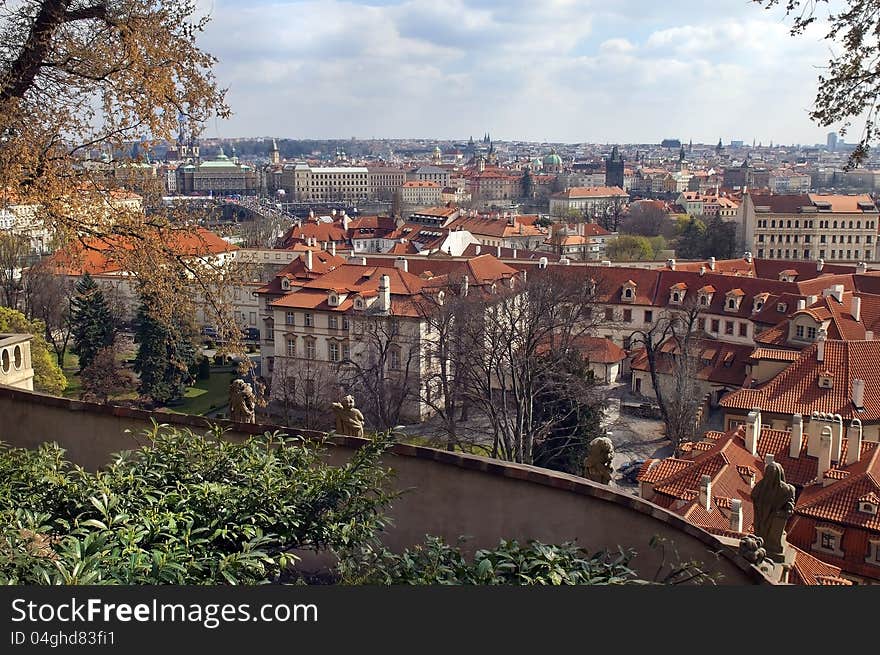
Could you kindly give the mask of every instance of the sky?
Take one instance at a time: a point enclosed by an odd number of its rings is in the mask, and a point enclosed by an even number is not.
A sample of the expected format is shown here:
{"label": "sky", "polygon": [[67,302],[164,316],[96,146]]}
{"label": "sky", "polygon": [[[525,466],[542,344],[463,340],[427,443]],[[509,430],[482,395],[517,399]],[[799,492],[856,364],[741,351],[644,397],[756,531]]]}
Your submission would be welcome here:
{"label": "sky", "polygon": [[821,23],[799,37],[791,37],[782,11],[768,11],[748,0],[464,0],[341,1],[199,0],[199,6],[213,17],[199,45],[220,59],[215,72],[234,114],[230,119],[207,125],[203,136],[309,138],[412,138],[465,139],[491,133],[493,139],[572,143],[652,143],[668,137],[699,143],[736,140],[782,143],[824,143],[828,129],[812,123],[808,116],[815,94],[817,78],[832,49]]}

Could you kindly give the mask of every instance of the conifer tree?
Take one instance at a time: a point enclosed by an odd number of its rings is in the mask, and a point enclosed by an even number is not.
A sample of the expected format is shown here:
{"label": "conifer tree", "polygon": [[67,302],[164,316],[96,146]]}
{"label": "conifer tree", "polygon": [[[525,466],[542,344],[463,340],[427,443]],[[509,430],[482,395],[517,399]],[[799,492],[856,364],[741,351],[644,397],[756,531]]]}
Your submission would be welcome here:
{"label": "conifer tree", "polygon": [[138,390],[141,395],[163,404],[181,398],[186,386],[191,380],[190,368],[194,366],[196,359],[196,353],[186,321],[180,315],[172,316],[170,321],[162,319],[155,308],[155,300],[147,294],[142,294],[142,302],[137,314],[135,340],[139,345],[134,367],[140,378]]}
{"label": "conifer tree", "polygon": [[115,321],[102,291],[90,275],[86,272],[76,286],[76,295],[72,301],[72,330],[73,350],[79,357],[79,368],[80,372],[91,364],[97,352],[113,344],[116,331]]}

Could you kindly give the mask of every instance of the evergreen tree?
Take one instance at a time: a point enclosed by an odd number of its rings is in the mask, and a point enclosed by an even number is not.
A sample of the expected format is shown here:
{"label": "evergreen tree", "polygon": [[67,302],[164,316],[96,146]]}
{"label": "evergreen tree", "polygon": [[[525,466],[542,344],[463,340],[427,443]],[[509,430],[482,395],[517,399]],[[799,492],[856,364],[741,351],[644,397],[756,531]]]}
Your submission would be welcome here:
{"label": "evergreen tree", "polygon": [[705,233],[705,228],[702,223],[692,218],[685,227],[680,237],[676,247],[676,253],[680,258],[687,259],[699,259],[703,257]]}
{"label": "evergreen tree", "polygon": [[102,291],[87,272],[76,285],[76,295],[72,301],[71,332],[73,344],[72,350],[79,356],[79,368],[80,372],[90,365],[99,350],[109,347],[114,343],[116,330],[115,322]]}
{"label": "evergreen tree", "polygon": [[170,321],[163,320],[156,311],[154,301],[148,296],[142,295],[142,301],[137,315],[135,339],[139,345],[134,368],[141,378],[138,390],[141,395],[150,398],[155,402],[164,404],[182,397],[185,387],[191,380],[190,367],[195,364],[196,354],[192,339],[192,332],[181,317],[173,315]]}

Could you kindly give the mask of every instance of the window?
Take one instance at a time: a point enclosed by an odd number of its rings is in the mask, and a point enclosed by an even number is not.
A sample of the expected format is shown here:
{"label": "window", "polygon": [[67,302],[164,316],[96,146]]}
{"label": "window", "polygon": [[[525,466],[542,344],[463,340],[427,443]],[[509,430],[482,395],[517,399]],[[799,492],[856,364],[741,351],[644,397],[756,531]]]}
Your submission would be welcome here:
{"label": "window", "polygon": [[748,335],[748,323],[743,322],[739,324],[739,336],[742,337],[747,337]]}
{"label": "window", "polygon": [[351,360],[351,349],[349,343],[342,343],[342,356],[344,360]]}
{"label": "window", "polygon": [[817,335],[817,328],[813,327],[808,327],[807,330],[807,338],[810,340],[815,340]]}
{"label": "window", "polygon": [[730,298],[728,301],[728,309],[736,309],[736,302],[734,298]]}
{"label": "window", "polygon": [[306,359],[312,360],[316,359],[316,343],[314,339],[306,339],[305,342],[305,355]]}
{"label": "window", "polygon": [[338,362],[340,358],[340,348],[338,343],[334,341],[330,341],[328,344],[328,350],[329,360],[333,362]]}
{"label": "window", "polygon": [[734,333],[734,322],[732,321],[726,321],[725,324],[725,334],[728,335],[733,335]]}
{"label": "window", "polygon": [[296,338],[288,338],[286,342],[286,348],[287,356],[292,357],[296,356]]}
{"label": "window", "polygon": [[285,315],[285,323],[288,325],[294,325],[295,323],[294,317],[294,313],[288,311]]}
{"label": "window", "polygon": [[628,299],[632,299],[633,296],[633,292],[631,288],[626,288],[624,291],[624,297]]}
{"label": "window", "polygon": [[804,326],[802,325],[798,325],[797,324],[795,333],[797,338],[799,339],[803,339],[804,337]]}
{"label": "window", "polygon": [[336,316],[330,316],[328,319],[328,327],[331,329],[337,329],[338,327],[338,317]]}
{"label": "window", "polygon": [[342,329],[347,331],[350,327],[350,321],[348,317],[343,315],[342,320]]}
{"label": "window", "polygon": [[833,551],[837,551],[837,534],[829,530],[819,531],[819,547],[824,550]]}
{"label": "window", "polygon": [[624,310],[623,311],[623,318],[624,322],[628,322],[626,323],[632,322],[632,310],[630,309],[626,309]]}
{"label": "window", "polygon": [[310,313],[305,313],[304,316],[304,323],[305,327],[313,327],[313,315]]}
{"label": "window", "polygon": [[651,323],[653,320],[653,311],[651,310],[645,310],[644,315],[644,319],[645,323]]}
{"label": "window", "polygon": [[604,313],[605,320],[609,321],[613,320],[613,309],[611,308],[607,308],[606,306]]}
{"label": "window", "polygon": [[705,331],[705,327],[706,319],[704,318],[698,318],[697,322],[698,330]]}
{"label": "window", "polygon": [[718,319],[712,319],[711,322],[711,332],[716,333],[718,333],[720,328],[720,320]]}
{"label": "window", "polygon": [[390,368],[394,370],[399,370],[401,363],[401,353],[399,348],[392,348],[390,351]]}

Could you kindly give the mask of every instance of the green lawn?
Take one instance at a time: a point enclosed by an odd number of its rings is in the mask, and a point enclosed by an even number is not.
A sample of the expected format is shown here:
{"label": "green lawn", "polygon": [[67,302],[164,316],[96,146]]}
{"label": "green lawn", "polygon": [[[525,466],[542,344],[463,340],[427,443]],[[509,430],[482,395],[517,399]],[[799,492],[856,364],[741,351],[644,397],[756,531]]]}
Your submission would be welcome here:
{"label": "green lawn", "polygon": [[188,388],[184,395],[184,404],[169,409],[177,413],[200,415],[205,414],[227,404],[228,400],[229,386],[233,378],[233,373],[211,371],[211,376],[206,380],[197,380],[195,386]]}

